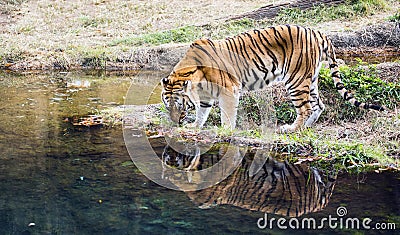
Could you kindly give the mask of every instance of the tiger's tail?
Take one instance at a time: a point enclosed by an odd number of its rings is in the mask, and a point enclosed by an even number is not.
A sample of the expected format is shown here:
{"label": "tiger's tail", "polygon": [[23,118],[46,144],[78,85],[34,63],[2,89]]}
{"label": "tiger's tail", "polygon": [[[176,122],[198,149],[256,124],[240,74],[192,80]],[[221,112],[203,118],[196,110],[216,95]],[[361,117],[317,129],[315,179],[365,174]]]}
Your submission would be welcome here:
{"label": "tiger's tail", "polygon": [[328,39],[327,55],[332,78],[334,82],[334,85],[336,89],[340,94],[343,98],[345,100],[349,102],[353,105],[357,107],[361,107],[365,109],[371,109],[379,111],[383,111],[386,109],[380,105],[370,104],[358,101],[344,86],[343,82],[342,82],[338,64],[337,65],[336,56],[331,41]]}

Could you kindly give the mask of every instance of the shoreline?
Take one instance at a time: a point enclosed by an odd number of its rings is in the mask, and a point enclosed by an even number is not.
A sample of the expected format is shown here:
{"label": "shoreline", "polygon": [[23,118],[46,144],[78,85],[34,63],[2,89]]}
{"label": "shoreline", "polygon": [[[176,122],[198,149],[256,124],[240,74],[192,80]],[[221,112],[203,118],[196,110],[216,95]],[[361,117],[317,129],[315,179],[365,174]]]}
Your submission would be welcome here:
{"label": "shoreline", "polygon": [[[38,50],[38,55],[30,55],[23,60],[19,60],[12,63],[4,63],[4,60],[0,62],[0,70],[17,72],[34,71],[46,71],[50,70],[59,71],[84,70],[126,71],[145,69],[148,70],[171,70],[176,63],[182,58],[190,44],[189,42],[184,44],[167,44],[145,48],[144,47],[118,55],[118,59],[111,60],[105,55],[101,58],[84,58],[72,59],[65,51],[50,53],[50,55],[41,55]],[[386,62],[392,62],[400,59],[400,26],[395,23],[388,22],[369,26],[355,32],[325,33],[332,41],[335,47],[337,56],[339,59],[345,58],[349,59],[358,57],[370,59],[382,58]],[[88,61],[96,60],[100,60],[95,63],[98,66],[88,66]]]}

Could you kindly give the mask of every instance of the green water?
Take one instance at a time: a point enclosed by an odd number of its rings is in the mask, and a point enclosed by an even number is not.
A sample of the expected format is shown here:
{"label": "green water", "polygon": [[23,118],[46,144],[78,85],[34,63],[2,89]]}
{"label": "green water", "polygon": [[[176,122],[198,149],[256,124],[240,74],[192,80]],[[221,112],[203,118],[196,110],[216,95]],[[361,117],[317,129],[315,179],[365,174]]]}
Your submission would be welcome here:
{"label": "green water", "polygon": [[[121,128],[75,128],[65,118],[94,113],[99,110],[124,104],[125,99],[141,104],[146,103],[162,73],[144,72],[138,75],[115,76],[103,74],[97,75],[60,73],[18,76],[11,74],[0,74],[0,234],[270,234],[284,234],[289,231],[276,228],[272,230],[258,228],[257,221],[267,213],[270,217],[282,218],[267,209],[256,209],[259,204],[268,205],[273,202],[278,207],[291,207],[294,197],[287,197],[288,187],[276,188],[270,198],[264,197],[263,187],[268,187],[268,177],[255,179],[249,179],[246,174],[254,156],[254,152],[248,151],[236,173],[219,185],[204,191],[184,192],[167,189],[146,178],[133,164],[125,145]],[[331,215],[337,217],[336,209],[340,206],[346,206],[349,216],[361,218],[368,217],[375,222],[396,222],[399,228],[400,206],[400,177],[398,173],[385,172],[355,175],[339,174],[334,184],[332,195],[324,206],[315,212],[305,213],[303,217],[323,218]],[[283,169],[301,169],[296,166],[284,166],[280,164],[264,165],[265,172],[276,172],[268,176],[282,179],[288,175]],[[149,141],[160,158],[165,158],[164,150],[168,148],[162,138]],[[325,229],[321,230],[291,230],[290,233],[354,233],[355,231]],[[202,164],[218,160],[219,150],[204,153]],[[319,171],[302,166],[299,176],[308,179]],[[77,84],[78,80],[91,86],[77,88],[67,87],[67,84]],[[199,206],[216,201],[210,208],[202,210]],[[380,233],[385,232],[396,234],[396,230],[386,231],[371,230],[366,232]],[[252,197],[247,196],[246,190],[253,190],[254,202],[249,201]],[[157,89],[152,96],[151,102],[158,102]],[[259,188],[246,186],[249,182],[264,186]],[[227,181],[243,186],[230,188]],[[125,94],[132,83],[133,90],[130,95]],[[141,150],[140,141],[131,144]],[[308,184],[292,183],[290,188]],[[326,176],[321,172],[322,181],[326,183]],[[135,154],[142,155],[138,150]]]}

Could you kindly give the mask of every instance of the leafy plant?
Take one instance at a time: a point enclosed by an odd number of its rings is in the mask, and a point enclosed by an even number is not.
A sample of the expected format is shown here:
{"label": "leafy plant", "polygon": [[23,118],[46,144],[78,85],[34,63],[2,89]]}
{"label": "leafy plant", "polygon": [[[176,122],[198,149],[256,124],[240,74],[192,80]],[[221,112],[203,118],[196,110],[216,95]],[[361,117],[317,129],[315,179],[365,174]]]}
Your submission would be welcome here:
{"label": "leafy plant", "polygon": [[342,79],[347,89],[354,90],[356,96],[360,101],[369,102],[378,102],[391,108],[395,107],[400,100],[400,83],[392,82],[388,82],[384,81],[377,76],[376,66],[372,65],[366,65],[360,61],[358,65],[353,67],[343,66],[340,70],[343,76]]}
{"label": "leafy plant", "polygon": [[288,124],[294,122],[294,121],[296,117],[296,112],[294,106],[291,101],[285,101],[287,102],[279,103],[275,104],[276,115],[279,123],[283,123]]}
{"label": "leafy plant", "polygon": [[[353,94],[359,101],[383,105],[391,109],[392,109],[399,105],[400,101],[400,83],[383,81],[377,74],[376,66],[366,64],[360,60],[356,66],[341,66],[340,71],[342,76],[342,80],[347,90],[351,91]],[[358,108],[344,101],[335,88],[330,73],[330,69],[324,68],[320,70],[319,81],[319,89],[323,97],[323,101],[326,105],[326,111],[321,115],[322,120],[329,120],[334,123],[340,120],[353,120],[356,118],[364,118],[366,111],[363,109]]]}

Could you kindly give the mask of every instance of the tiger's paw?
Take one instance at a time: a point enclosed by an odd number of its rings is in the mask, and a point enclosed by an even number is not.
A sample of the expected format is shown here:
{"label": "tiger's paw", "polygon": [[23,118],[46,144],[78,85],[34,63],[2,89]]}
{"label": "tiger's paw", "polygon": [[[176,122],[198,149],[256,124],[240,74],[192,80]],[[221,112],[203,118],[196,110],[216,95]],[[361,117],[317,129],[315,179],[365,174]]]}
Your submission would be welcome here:
{"label": "tiger's paw", "polygon": [[194,123],[190,123],[186,124],[186,127],[190,129],[194,129],[199,127],[198,126],[197,122],[192,122]]}

